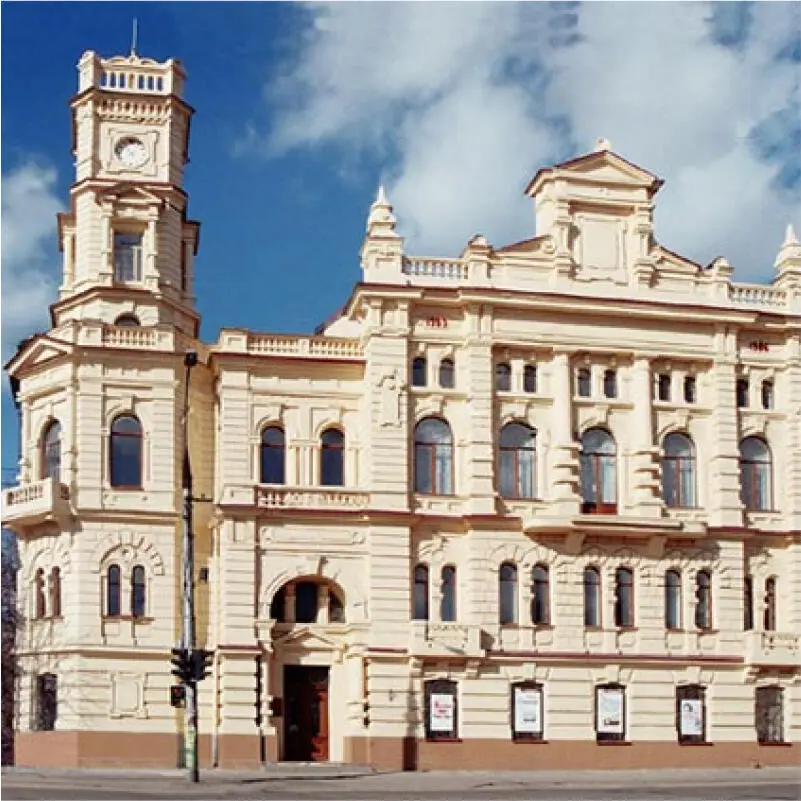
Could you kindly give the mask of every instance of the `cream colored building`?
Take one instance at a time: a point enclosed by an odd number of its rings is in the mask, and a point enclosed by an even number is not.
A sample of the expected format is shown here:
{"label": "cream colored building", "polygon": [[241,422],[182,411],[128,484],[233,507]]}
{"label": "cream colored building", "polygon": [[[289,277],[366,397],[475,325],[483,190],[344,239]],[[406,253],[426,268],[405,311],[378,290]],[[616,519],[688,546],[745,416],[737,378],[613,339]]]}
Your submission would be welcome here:
{"label": "cream colored building", "polygon": [[214,343],[200,343],[193,286],[199,224],[191,220],[182,183],[192,110],[182,99],[184,74],[179,62],[86,54],[80,59],[78,92],[72,100],[76,172],[68,212],[58,217],[64,274],[49,331],[27,340],[7,366],[22,409],[20,485],[3,493],[3,522],[19,534],[23,612],[17,762],[32,765],[176,765],[184,713],[170,705],[170,650],[179,639],[183,353],[196,348],[202,361],[191,373],[189,428],[196,494],[212,501],[196,504],[198,638],[215,653],[213,675],[200,685],[202,763],[231,767],[285,759],[324,759],[398,768],[650,767],[798,763],[801,730],[801,246],[789,228],[768,286],[737,283],[725,258],[703,267],[661,246],[651,221],[661,179],[616,154],[603,139],[587,155],[538,171],[525,190],[533,209],[532,238],[501,247],[476,234],[456,258],[408,256],[383,189],[369,210],[359,280],[343,309],[312,337],[223,329]]}

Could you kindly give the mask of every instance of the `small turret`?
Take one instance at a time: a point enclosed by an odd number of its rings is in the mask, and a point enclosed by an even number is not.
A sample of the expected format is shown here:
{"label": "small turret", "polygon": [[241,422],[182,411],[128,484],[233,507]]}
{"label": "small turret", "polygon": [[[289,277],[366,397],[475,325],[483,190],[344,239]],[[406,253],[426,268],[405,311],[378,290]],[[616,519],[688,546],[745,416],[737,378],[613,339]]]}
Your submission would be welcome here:
{"label": "small turret", "polygon": [[797,284],[801,287],[801,246],[792,224],[787,224],[784,240],[781,245],[774,264],[777,272],[773,282],[777,287],[791,284]]}
{"label": "small turret", "polygon": [[396,231],[396,218],[383,186],[380,184],[374,201],[371,205],[366,226],[366,235],[360,253],[365,282],[388,283],[402,283],[403,238]]}

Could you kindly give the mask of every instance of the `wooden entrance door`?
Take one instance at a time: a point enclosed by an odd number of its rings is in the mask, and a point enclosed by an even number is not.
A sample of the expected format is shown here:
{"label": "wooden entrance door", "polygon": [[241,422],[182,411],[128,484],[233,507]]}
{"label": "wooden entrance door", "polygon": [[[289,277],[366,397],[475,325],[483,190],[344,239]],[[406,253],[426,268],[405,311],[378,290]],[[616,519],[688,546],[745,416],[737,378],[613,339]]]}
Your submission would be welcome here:
{"label": "wooden entrance door", "polygon": [[284,759],[288,761],[327,761],[329,756],[328,667],[284,666],[284,679],[285,714],[284,723]]}

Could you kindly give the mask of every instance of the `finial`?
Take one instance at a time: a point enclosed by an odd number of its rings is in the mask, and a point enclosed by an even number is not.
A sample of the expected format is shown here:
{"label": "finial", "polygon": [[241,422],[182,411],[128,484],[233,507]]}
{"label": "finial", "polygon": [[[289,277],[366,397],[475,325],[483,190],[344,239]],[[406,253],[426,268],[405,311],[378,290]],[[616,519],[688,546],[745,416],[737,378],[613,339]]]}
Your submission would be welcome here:
{"label": "finial", "polygon": [[790,246],[800,244],[796,234],[792,223],[789,223],[786,228],[785,238],[782,244],[782,247]]}
{"label": "finial", "polygon": [[385,192],[384,188],[383,183],[379,183],[378,187],[377,194],[374,204],[379,205],[389,205]]}
{"label": "finial", "polygon": [[130,55],[132,57],[136,57],[137,55],[138,22],[137,18],[135,16],[132,21],[132,37]]}
{"label": "finial", "polygon": [[369,234],[394,232],[395,228],[396,219],[393,213],[392,206],[387,198],[383,183],[379,183],[376,197],[371,206],[367,222],[367,230]]}
{"label": "finial", "polygon": [[611,143],[608,139],[601,137],[596,140],[595,152],[605,152],[611,150]]}

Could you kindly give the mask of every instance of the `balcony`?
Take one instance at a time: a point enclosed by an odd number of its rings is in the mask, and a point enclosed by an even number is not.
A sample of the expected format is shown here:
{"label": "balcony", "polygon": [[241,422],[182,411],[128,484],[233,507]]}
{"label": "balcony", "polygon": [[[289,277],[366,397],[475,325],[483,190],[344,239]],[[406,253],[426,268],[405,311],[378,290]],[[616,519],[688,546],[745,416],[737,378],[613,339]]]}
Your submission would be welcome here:
{"label": "balcony", "polygon": [[747,663],[769,667],[798,667],[801,662],[801,635],[793,633],[769,631],[752,631],[745,634],[746,650],[745,654]]}
{"label": "balcony", "polygon": [[55,479],[49,477],[38,481],[4,490],[2,494],[2,523],[18,533],[27,528],[47,522],[60,522],[70,517],[69,488]]}
{"label": "balcony", "polygon": [[259,508],[268,509],[308,509],[361,510],[367,508],[369,501],[369,493],[359,491],[327,487],[293,488],[261,485],[256,487],[256,504]]}
{"label": "balcony", "polygon": [[415,621],[411,625],[410,654],[423,657],[429,656],[442,657],[462,656],[479,657],[485,655],[481,645],[481,628],[476,625],[468,625],[452,622]]}

